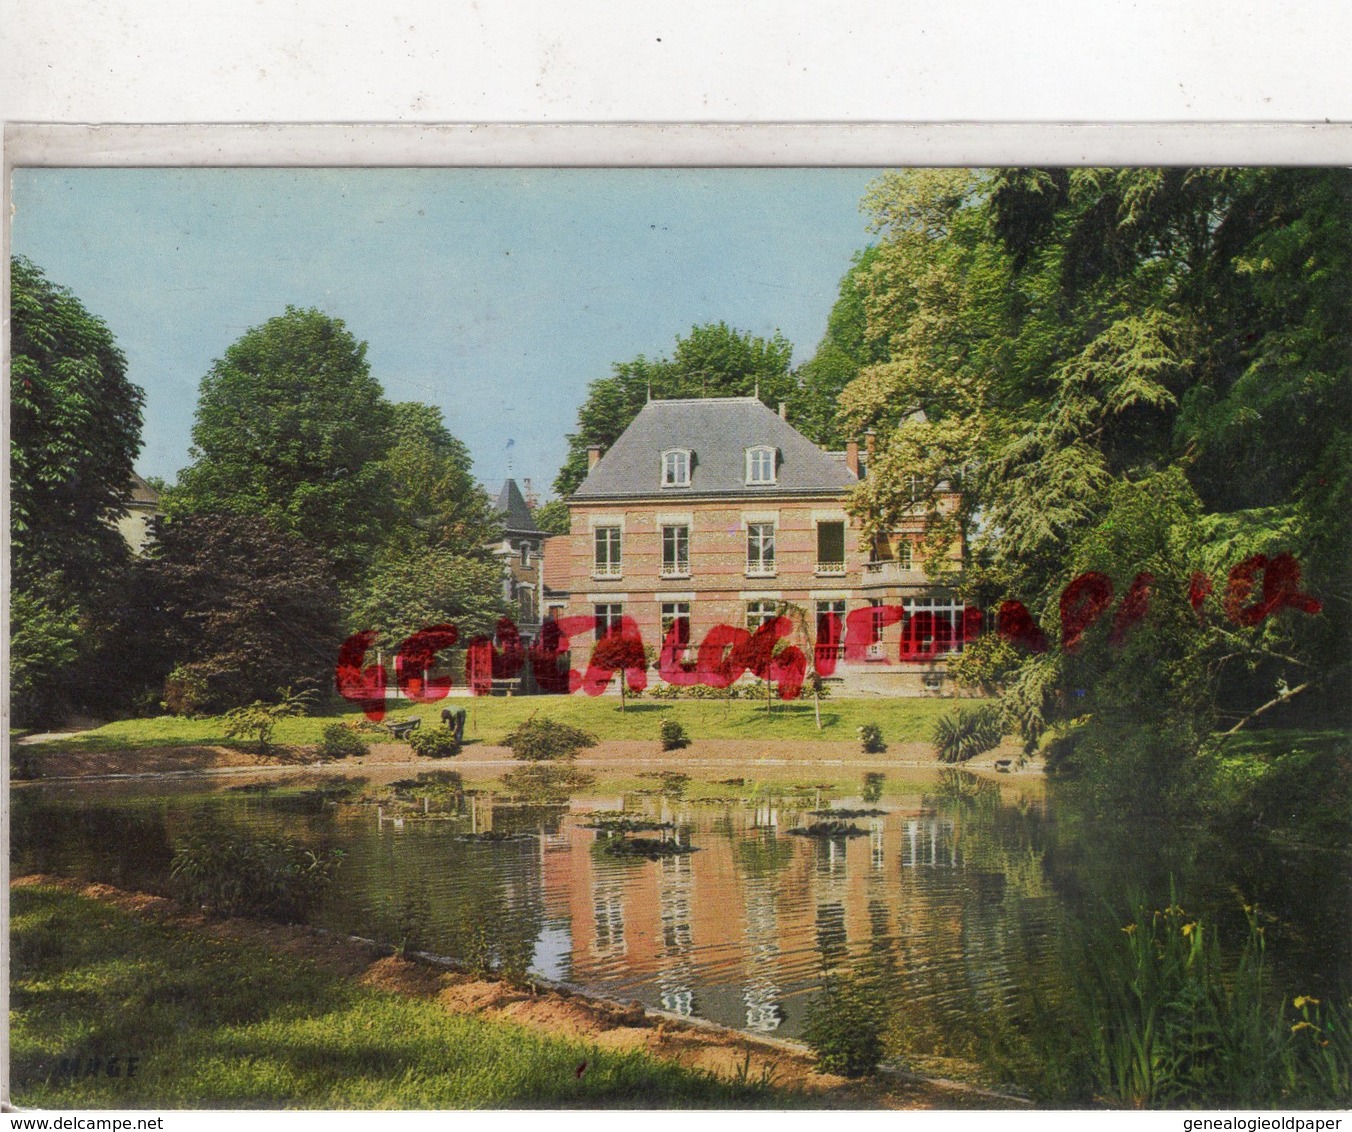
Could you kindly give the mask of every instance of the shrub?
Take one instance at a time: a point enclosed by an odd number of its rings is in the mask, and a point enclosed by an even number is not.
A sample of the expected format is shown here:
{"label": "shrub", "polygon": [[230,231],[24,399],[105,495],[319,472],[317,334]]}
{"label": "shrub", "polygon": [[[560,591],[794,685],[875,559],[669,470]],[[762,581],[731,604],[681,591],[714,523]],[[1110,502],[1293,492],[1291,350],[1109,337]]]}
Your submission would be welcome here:
{"label": "shrub", "polygon": [[881,728],[876,723],[868,723],[857,728],[863,753],[870,754],[884,753],[887,749],[887,745],[883,740]]}
{"label": "shrub", "polygon": [[225,732],[227,739],[250,735],[256,739],[260,753],[266,752],[277,722],[282,718],[299,715],[303,715],[313,697],[312,692],[294,693],[289,689],[279,689],[279,703],[271,704],[261,701],[233,709],[225,714],[226,728]]}
{"label": "shrub", "polygon": [[452,757],[458,754],[461,748],[455,737],[454,732],[444,729],[418,729],[410,733],[407,740],[413,751],[421,757],[440,758]]}
{"label": "shrub", "polygon": [[803,1038],[816,1055],[820,1067],[825,1071],[855,1077],[869,1075],[876,1070],[883,1057],[882,1034],[886,1017],[879,989],[869,981],[856,974],[831,977],[807,1009]]}
{"label": "shrub", "polygon": [[681,749],[689,745],[690,740],[684,728],[678,721],[669,719],[661,721],[660,732],[661,747],[665,751]]}
{"label": "shrub", "polygon": [[936,721],[932,739],[938,759],[946,763],[964,762],[998,746],[1003,736],[1000,709],[993,705],[983,705],[975,708],[957,708],[953,713],[942,716]]}
{"label": "shrub", "polygon": [[572,726],[547,719],[532,716],[503,738],[503,743],[512,750],[516,758],[531,761],[545,761],[574,758],[578,750],[593,746],[597,741],[595,736]]}
{"label": "shrub", "polygon": [[256,839],[242,835],[222,837],[217,831],[196,833],[177,847],[171,865],[171,876],[180,899],[189,907],[205,909],[209,915],[222,917],[239,916],[303,923],[331,885],[344,854],[337,848],[319,853],[288,839]]}
{"label": "shrub", "polygon": [[208,698],[208,686],[204,675],[192,665],[179,665],[172,670],[166,679],[163,691],[163,706],[170,714],[180,716],[198,716],[206,713]]}
{"label": "shrub", "polygon": [[330,723],[323,728],[319,748],[320,757],[327,759],[337,759],[362,755],[366,753],[367,745],[364,739],[353,729],[342,723]]}

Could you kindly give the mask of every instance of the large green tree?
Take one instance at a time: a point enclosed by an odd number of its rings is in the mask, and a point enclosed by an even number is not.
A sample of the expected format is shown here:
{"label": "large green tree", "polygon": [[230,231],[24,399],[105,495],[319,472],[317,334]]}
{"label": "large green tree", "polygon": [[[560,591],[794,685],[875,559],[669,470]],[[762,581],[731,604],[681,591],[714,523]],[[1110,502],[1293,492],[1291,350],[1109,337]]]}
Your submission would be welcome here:
{"label": "large green tree", "polygon": [[87,707],[91,692],[105,685],[96,659],[112,632],[112,610],[129,566],[128,548],[114,526],[129,498],[134,460],[141,446],[143,392],[127,379],[126,362],[107,327],[65,289],[54,284],[29,260],[17,256],[11,263],[10,506],[12,544],[11,669],[14,718],[20,724],[51,722],[73,707]]}
{"label": "large green tree", "polygon": [[313,309],[286,308],[286,312],[249,331],[227,349],[202,382],[193,433],[192,464],[182,472],[169,500],[170,514],[215,513],[262,516],[279,529],[296,534],[330,558],[341,582],[355,582],[365,571],[387,535],[395,510],[386,458],[391,443],[392,409],[367,364],[365,344],[357,341],[341,321]]}
{"label": "large green tree", "polygon": [[841,280],[838,297],[828,317],[827,329],[814,356],[796,370],[797,387],[790,399],[790,418],[795,427],[815,442],[839,450],[850,439],[838,415],[839,399],[846,386],[858,376],[864,366],[884,361],[887,353],[886,336],[881,333],[871,334],[867,316],[868,277],[878,258],[878,248],[870,247],[856,254],[850,269]]}
{"label": "large green tree", "polygon": [[121,514],[129,497],[134,460],[141,447],[143,392],[127,379],[126,362],[104,322],[89,313],[71,292],[50,282],[31,261],[17,256],[11,263],[10,510],[13,541],[12,580],[17,588],[59,573],[75,595],[98,582],[110,563],[122,558],[126,547],[109,522]]}
{"label": "large green tree", "polygon": [[155,642],[154,656],[174,665],[167,691],[171,706],[188,711],[222,711],[258,700],[276,700],[282,688],[329,690],[343,633],[337,583],[328,558],[297,535],[278,529],[267,517],[218,514],[190,514],[164,525],[146,563],[154,629],[166,639]]}
{"label": "large green tree", "polygon": [[[1089,570],[1111,579],[1116,609],[1141,571],[1155,574],[1149,614],[1113,639],[1113,616],[1103,616],[1084,638],[1083,651],[1056,648],[1025,661],[1011,699],[1032,735],[1077,721],[1107,760],[1115,724],[1149,715],[1166,738],[1155,750],[1188,751],[1208,728],[1245,725],[1299,689],[1332,710],[1346,685],[1349,590],[1349,421],[1351,415],[1352,179],[1342,170],[931,170],[888,175],[868,198],[882,239],[865,287],[870,337],[887,337],[886,359],[866,366],[841,396],[849,426],[880,430],[879,454],[856,502],[869,525],[885,528],[916,504],[931,507],[943,482],[963,486],[963,507],[950,519],[935,515],[933,550],[959,536],[967,549],[965,591],[983,606],[1010,597],[1026,602],[1055,646],[1062,643],[1060,595],[1070,580]],[[1281,606],[1256,624],[1236,625],[1219,608],[1229,569],[1246,557],[1295,554],[1324,607],[1319,617]],[[1218,591],[1183,618],[1177,607],[1195,570],[1211,576]]]}
{"label": "large green tree", "polygon": [[721,322],[693,327],[687,336],[678,338],[672,357],[653,359],[642,357],[612,366],[612,375],[591,382],[586,402],[579,409],[576,433],[568,434],[569,453],[553,485],[560,497],[571,494],[587,475],[587,448],[595,444],[607,449],[631,423],[649,397],[664,399],[703,397],[759,396],[771,408],[791,399],[796,385],[790,367],[793,346],[778,332],[767,339],[744,333]]}
{"label": "large green tree", "polygon": [[502,524],[493,503],[472,475],[472,461],[467,446],[446,429],[439,408],[414,401],[391,406],[390,446],[382,462],[389,481],[394,511],[384,537],[385,557],[400,557],[432,547],[462,555],[478,555],[498,535]]}

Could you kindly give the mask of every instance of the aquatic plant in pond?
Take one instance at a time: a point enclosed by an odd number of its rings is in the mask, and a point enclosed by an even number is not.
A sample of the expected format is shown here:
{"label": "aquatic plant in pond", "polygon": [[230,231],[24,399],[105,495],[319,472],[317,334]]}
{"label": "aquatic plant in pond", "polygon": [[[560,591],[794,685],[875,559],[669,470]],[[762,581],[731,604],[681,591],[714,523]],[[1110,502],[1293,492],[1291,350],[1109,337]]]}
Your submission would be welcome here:
{"label": "aquatic plant in pond", "polygon": [[819,1065],[824,1071],[856,1077],[872,1074],[883,1060],[884,1048],[882,1038],[888,1010],[877,978],[856,971],[829,976],[820,993],[809,1003],[803,1037],[816,1056]]}
{"label": "aquatic plant in pond", "polygon": [[315,851],[287,838],[255,838],[240,832],[225,837],[219,829],[194,833],[176,847],[169,871],[178,896],[188,907],[199,908],[216,917],[248,916],[303,924],[332,884],[344,855],[339,849]]}
{"label": "aquatic plant in pond", "polygon": [[1206,1105],[1321,1107],[1346,1105],[1352,1098],[1352,1044],[1347,1027],[1352,1010],[1305,996],[1286,1001],[1271,988],[1265,938],[1269,919],[1252,906],[1244,907],[1249,932],[1233,969],[1225,962],[1214,925],[1187,912],[1173,895],[1164,909],[1138,903],[1131,920],[1102,920],[1090,927],[1080,946],[1087,962],[1077,970],[1057,1025],[1042,1028],[1035,1038],[1061,1100],[1095,1100],[1119,1107],[1142,1108]]}

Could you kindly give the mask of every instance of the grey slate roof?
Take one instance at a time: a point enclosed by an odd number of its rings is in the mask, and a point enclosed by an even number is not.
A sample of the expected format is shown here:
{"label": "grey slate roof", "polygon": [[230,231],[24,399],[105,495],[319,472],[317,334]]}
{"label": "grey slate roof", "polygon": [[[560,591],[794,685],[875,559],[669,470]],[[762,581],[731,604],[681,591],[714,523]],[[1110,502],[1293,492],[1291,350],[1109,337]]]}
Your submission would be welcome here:
{"label": "grey slate roof", "polygon": [[[857,481],[842,461],[825,453],[756,398],[711,398],[649,401],[571,497],[578,501],[612,498],[657,497],[664,499],[714,496],[747,499],[797,493],[838,494],[853,487]],[[766,444],[778,450],[776,483],[767,485],[746,484],[745,449]],[[694,455],[690,487],[663,487],[661,483],[661,452],[675,448],[691,449]]]}
{"label": "grey slate roof", "polygon": [[535,522],[527,504],[514,479],[509,478],[504,483],[495,503],[497,511],[504,516],[504,529],[510,533],[542,534]]}

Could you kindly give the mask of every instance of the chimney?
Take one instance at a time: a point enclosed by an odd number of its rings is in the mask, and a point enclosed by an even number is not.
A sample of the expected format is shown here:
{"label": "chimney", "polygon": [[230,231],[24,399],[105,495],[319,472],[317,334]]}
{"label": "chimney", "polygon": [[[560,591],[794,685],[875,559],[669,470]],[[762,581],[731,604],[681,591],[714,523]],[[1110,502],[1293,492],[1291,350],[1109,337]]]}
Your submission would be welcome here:
{"label": "chimney", "polygon": [[588,469],[594,468],[601,458],[602,449],[600,445],[590,445],[587,450],[588,452]]}
{"label": "chimney", "polygon": [[846,464],[848,468],[854,475],[857,479],[862,478],[860,474],[859,447],[857,440],[851,440],[847,441],[846,450]]}
{"label": "chimney", "polygon": [[779,401],[779,415],[780,419],[787,422],[787,411],[788,407],[786,401]]}
{"label": "chimney", "polygon": [[876,434],[875,430],[870,428],[865,434],[866,452],[866,460],[864,468],[865,475],[867,475],[872,465],[874,458]]}

